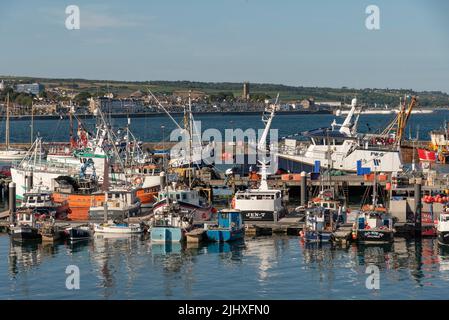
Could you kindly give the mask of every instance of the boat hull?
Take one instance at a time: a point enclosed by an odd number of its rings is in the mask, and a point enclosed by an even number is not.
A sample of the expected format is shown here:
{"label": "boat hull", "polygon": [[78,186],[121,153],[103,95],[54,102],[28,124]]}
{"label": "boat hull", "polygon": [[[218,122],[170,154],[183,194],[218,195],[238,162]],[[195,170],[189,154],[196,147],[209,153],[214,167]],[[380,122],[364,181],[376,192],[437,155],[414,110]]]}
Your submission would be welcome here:
{"label": "boat hull", "polygon": [[71,228],[65,230],[64,233],[69,240],[71,241],[75,241],[89,239],[91,235],[91,232],[86,228],[87,229],[79,228]]}
{"label": "boat hull", "polygon": [[37,228],[22,226],[18,226],[20,227],[15,227],[11,228],[11,236],[12,240],[17,241],[38,241],[42,239],[41,235],[38,233],[38,229]]}
{"label": "boat hull", "polygon": [[243,228],[239,229],[233,230],[207,230],[207,236],[209,240],[219,242],[226,242],[238,240],[244,238],[244,233],[245,233]]}
{"label": "boat hull", "polygon": [[138,225],[108,225],[94,224],[94,231],[95,233],[116,234],[138,234],[143,232],[142,226]]}
{"label": "boat hull", "polygon": [[[194,211],[194,220],[197,221],[207,221],[211,220],[212,216],[212,207],[202,207],[198,206],[188,203],[180,201],[176,202],[180,206],[181,210],[192,211]],[[154,204],[153,208],[153,212],[156,214],[162,214],[165,207],[169,207],[170,206],[166,201],[162,200]]]}
{"label": "boat hull", "polygon": [[181,228],[173,227],[159,226],[161,227],[153,227],[151,230],[151,241],[156,242],[179,242],[183,241],[185,237],[185,233],[184,232]]}
{"label": "boat hull", "polygon": [[304,234],[303,238],[305,242],[313,243],[324,242],[331,242],[332,240],[332,232],[325,232],[309,231],[305,231]]}
{"label": "boat hull", "polygon": [[389,243],[394,242],[394,235],[393,231],[387,230],[358,230],[356,240],[361,243]]}
{"label": "boat hull", "polygon": [[[118,209],[114,210],[114,208],[108,208],[108,219],[113,219],[126,217],[128,216],[132,217],[137,215],[141,213],[141,211],[140,204],[133,206],[126,209]],[[91,208],[88,212],[88,218],[91,220],[100,220],[104,219],[104,208],[98,207],[93,208],[95,209]]]}
{"label": "boat hull", "polygon": [[55,192],[53,194],[53,198],[56,203],[68,202],[69,213],[68,215],[69,219],[76,221],[85,221],[89,219],[89,210],[91,206],[104,201],[104,194],[70,194]]}
{"label": "boat hull", "polygon": [[442,231],[438,232],[438,243],[442,245],[449,246],[449,231]]}

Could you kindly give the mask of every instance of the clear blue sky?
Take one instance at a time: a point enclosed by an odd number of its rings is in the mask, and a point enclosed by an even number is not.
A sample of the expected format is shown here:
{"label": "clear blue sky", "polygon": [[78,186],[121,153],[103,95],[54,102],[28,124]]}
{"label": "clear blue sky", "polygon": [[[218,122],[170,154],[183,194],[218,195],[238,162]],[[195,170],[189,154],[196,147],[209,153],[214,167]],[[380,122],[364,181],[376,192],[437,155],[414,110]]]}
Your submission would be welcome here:
{"label": "clear blue sky", "polygon": [[[110,1],[58,0],[50,1],[0,0],[0,75],[13,75],[116,80],[177,80],[251,82],[277,83],[307,86],[401,88],[449,91],[449,0],[344,0],[340,1],[330,0],[188,0]],[[378,32],[365,29],[365,8],[371,4],[379,5],[381,12],[381,28]],[[81,30],[70,31],[65,28],[65,6],[77,4],[81,11]]]}

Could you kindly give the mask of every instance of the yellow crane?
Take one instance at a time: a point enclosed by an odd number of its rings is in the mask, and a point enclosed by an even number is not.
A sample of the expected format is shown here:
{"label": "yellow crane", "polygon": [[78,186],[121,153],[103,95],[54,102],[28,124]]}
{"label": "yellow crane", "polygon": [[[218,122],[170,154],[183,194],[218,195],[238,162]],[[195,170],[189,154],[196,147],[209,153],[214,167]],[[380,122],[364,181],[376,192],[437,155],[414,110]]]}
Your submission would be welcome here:
{"label": "yellow crane", "polygon": [[399,112],[392,122],[386,127],[382,134],[387,135],[395,131],[395,142],[394,140],[395,145],[400,146],[402,141],[407,124],[413,109],[418,103],[418,97],[412,95],[408,106],[407,103],[407,96],[405,96],[403,102],[401,101]]}

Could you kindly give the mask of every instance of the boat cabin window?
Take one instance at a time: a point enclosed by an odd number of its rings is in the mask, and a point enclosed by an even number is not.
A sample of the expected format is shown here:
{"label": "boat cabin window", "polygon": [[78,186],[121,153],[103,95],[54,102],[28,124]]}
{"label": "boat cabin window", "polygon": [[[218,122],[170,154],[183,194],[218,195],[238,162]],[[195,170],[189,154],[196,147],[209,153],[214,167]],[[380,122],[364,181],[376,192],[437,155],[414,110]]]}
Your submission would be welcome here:
{"label": "boat cabin window", "polygon": [[187,195],[186,194],[182,194],[182,200],[186,200],[187,199]]}
{"label": "boat cabin window", "polygon": [[449,220],[449,215],[440,215],[440,221],[443,222],[448,222]]}
{"label": "boat cabin window", "polygon": [[35,203],[35,201],[34,197],[29,197],[28,199],[28,203]]}
{"label": "boat cabin window", "polygon": [[37,197],[37,202],[40,203],[44,202],[43,201],[42,197],[40,196]]}
{"label": "boat cabin window", "polygon": [[181,195],[180,194],[176,194],[176,199],[179,200],[181,199]]}

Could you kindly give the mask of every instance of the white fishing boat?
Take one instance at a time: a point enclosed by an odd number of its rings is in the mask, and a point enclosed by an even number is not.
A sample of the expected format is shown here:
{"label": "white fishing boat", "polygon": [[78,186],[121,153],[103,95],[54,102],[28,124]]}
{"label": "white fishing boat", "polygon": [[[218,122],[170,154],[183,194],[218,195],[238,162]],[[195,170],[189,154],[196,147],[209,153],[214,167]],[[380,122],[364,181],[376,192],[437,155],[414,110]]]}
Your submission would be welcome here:
{"label": "white fishing boat", "polygon": [[209,205],[205,199],[201,197],[198,191],[174,183],[171,185],[158,192],[157,200],[153,206],[153,212],[156,214],[162,214],[164,210],[174,204],[178,205],[182,210],[195,213],[195,220],[199,220],[206,221],[212,219],[213,207]]}
{"label": "white fishing boat", "polygon": [[401,172],[403,167],[399,147],[390,143],[395,140],[395,136],[384,137],[361,135],[356,132],[359,114],[354,122],[352,117],[356,114],[357,100],[353,98],[351,111],[346,118],[343,124],[332,123],[331,127],[327,128],[321,128],[304,132],[301,137],[309,139],[309,143],[302,143],[292,139],[285,139],[283,145],[280,149],[278,156],[279,167],[290,172],[313,172],[319,168],[336,170],[348,172],[359,172],[362,167],[374,171],[375,167],[382,172]]}
{"label": "white fishing boat", "polygon": [[[245,222],[258,222],[262,221],[267,222],[275,222],[279,220],[287,214],[287,211],[283,204],[282,195],[282,190],[270,189],[267,182],[268,169],[267,166],[267,162],[264,158],[260,163],[260,174],[261,178],[259,187],[242,191],[237,191],[233,199],[232,204],[233,208],[240,210],[241,213]],[[275,113],[277,102],[268,108],[262,119],[265,125],[265,128],[257,147],[259,152],[266,155],[266,141]]]}
{"label": "white fishing boat", "polygon": [[97,224],[93,224],[93,229],[95,233],[118,234],[136,234],[143,233],[144,229],[142,225],[140,224],[117,223],[113,222],[114,221],[110,221],[106,223]]}
{"label": "white fishing boat", "polygon": [[89,210],[89,218],[93,220],[97,220],[102,218],[104,213],[105,206],[107,206],[108,219],[126,216],[135,216],[141,213],[141,204],[139,199],[136,194],[136,191],[132,189],[124,189],[114,188],[116,189],[111,189],[105,192],[105,200],[100,202],[94,201]]}

